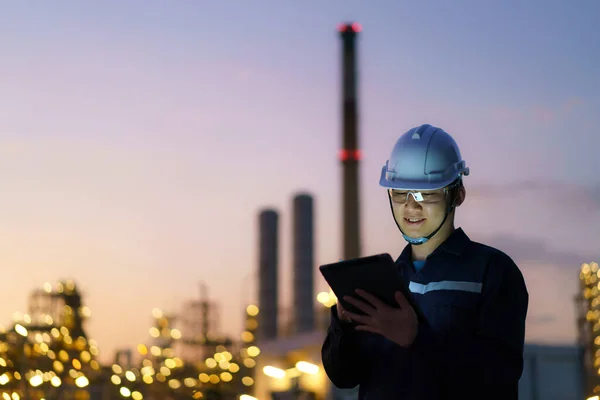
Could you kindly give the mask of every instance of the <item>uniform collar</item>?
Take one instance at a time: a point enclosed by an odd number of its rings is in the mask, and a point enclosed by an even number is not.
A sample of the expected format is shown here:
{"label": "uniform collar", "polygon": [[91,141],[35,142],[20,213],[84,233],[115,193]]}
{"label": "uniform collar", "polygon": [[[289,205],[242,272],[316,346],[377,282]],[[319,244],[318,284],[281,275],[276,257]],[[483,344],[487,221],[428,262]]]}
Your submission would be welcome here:
{"label": "uniform collar", "polygon": [[[461,228],[457,228],[451,233],[449,237],[432,252],[430,256],[435,254],[448,253],[460,256],[470,243],[471,241]],[[403,250],[398,260],[400,262],[410,263],[412,260],[412,249],[410,244],[407,244]]]}

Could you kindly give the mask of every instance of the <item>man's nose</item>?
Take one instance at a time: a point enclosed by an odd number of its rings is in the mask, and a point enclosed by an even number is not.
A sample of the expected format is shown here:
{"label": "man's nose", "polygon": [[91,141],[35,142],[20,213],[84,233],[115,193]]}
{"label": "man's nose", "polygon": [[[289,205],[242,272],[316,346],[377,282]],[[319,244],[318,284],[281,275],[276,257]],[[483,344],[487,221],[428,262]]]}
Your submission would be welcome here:
{"label": "man's nose", "polygon": [[408,193],[406,202],[405,207],[409,209],[421,209],[422,207],[420,203],[416,201],[412,193]]}

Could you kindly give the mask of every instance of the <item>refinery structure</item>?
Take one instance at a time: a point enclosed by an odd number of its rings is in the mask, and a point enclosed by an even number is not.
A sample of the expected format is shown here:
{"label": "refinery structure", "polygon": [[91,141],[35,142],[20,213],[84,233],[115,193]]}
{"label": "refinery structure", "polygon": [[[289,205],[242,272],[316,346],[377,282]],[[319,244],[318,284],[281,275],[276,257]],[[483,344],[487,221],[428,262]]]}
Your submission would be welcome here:
{"label": "refinery structure", "polygon": [[582,264],[579,278],[580,282],[580,294],[576,297],[578,313],[578,321],[579,341],[582,351],[584,389],[586,394],[593,396],[600,395],[600,271],[598,263],[592,262]]}
{"label": "refinery structure", "polygon": [[[293,198],[293,300],[292,321],[287,327],[278,320],[278,291],[277,286],[278,252],[278,216],[275,210],[265,210],[260,213],[259,300],[259,324],[257,342],[262,354],[258,359],[256,382],[253,394],[258,399],[340,399],[355,396],[352,390],[338,390],[331,385],[321,365],[321,347],[330,319],[330,308],[336,301],[332,291],[314,295],[314,241],[313,200],[308,194],[299,194]],[[361,29],[359,23],[345,23],[338,26],[341,43],[342,72],[341,91],[342,138],[339,156],[342,168],[342,248],[340,258],[351,259],[361,257],[360,231],[359,166],[360,158],[359,137],[356,40]]]}

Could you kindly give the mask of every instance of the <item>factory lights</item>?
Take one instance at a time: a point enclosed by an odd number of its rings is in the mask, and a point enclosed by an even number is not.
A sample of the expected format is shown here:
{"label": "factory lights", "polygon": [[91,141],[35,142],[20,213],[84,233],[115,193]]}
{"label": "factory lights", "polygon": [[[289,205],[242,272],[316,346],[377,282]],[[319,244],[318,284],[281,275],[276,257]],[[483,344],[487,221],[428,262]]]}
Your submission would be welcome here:
{"label": "factory lights", "polygon": [[303,361],[299,361],[301,362],[296,363],[296,368],[301,372],[312,375],[317,374],[319,371],[319,366],[316,365],[308,362]]}
{"label": "factory lights", "polygon": [[265,366],[263,369],[263,373],[268,376],[277,379],[281,379],[285,378],[286,374],[284,370],[273,366]]}

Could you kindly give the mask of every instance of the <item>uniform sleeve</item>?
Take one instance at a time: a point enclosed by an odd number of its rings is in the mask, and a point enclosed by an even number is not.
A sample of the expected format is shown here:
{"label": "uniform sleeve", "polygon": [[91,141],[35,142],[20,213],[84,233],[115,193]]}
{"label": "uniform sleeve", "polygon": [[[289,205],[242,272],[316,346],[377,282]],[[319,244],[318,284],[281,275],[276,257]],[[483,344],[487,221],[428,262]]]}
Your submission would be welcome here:
{"label": "uniform sleeve", "polygon": [[488,268],[483,284],[477,328],[473,336],[451,343],[447,343],[443,351],[447,357],[445,361],[448,394],[450,398],[473,399],[477,398],[511,400],[518,400],[518,383],[523,370],[523,354],[525,334],[525,323],[528,306],[528,294],[522,274],[511,258],[502,253],[493,259]]}
{"label": "uniform sleeve", "polygon": [[331,323],[322,347],[322,361],[326,372],[329,378],[334,385],[339,388],[353,388],[360,384],[360,377],[364,375],[362,370],[366,366],[361,357],[357,343],[358,334],[351,324],[347,324],[339,320],[337,316],[337,309],[335,305],[331,308]]}

